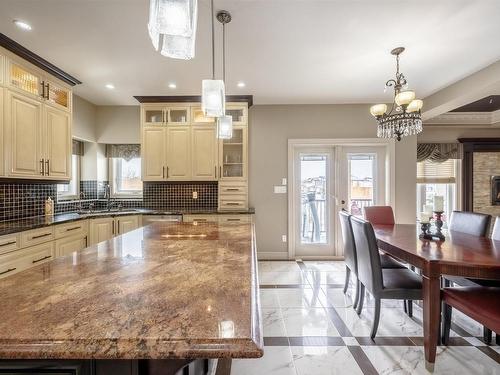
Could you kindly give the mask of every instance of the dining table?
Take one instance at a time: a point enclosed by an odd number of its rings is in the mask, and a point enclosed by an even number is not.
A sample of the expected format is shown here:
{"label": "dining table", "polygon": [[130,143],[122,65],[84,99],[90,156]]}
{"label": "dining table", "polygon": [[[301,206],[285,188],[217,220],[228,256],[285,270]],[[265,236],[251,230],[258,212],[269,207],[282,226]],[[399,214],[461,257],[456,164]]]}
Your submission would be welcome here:
{"label": "dining table", "polygon": [[423,321],[424,351],[427,370],[433,371],[440,332],[441,296],[441,280],[444,275],[464,277],[478,279],[489,279],[500,280],[500,241],[496,241],[489,238],[475,236],[459,232],[450,231],[446,233],[444,241],[419,238],[420,228],[414,224],[396,224],[392,225],[373,225],[379,248],[384,252],[419,269],[422,276],[423,300]]}

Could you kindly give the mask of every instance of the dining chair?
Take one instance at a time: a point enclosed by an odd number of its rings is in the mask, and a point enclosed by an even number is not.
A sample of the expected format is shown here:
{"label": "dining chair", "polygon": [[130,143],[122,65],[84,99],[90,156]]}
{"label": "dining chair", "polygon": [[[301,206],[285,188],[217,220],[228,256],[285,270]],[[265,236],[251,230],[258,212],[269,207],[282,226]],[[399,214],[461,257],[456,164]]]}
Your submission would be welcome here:
{"label": "dining chair", "polygon": [[450,218],[448,229],[451,232],[455,232],[453,231],[469,234],[474,236],[485,237],[488,231],[491,219],[490,215],[479,213],[473,212],[457,211],[453,211]]}
{"label": "dining chair", "polygon": [[343,291],[344,295],[347,291],[348,287],[351,273],[356,277],[355,287],[356,286],[354,299],[353,300],[353,307],[356,308],[359,298],[359,285],[357,265],[357,259],[356,252],[350,219],[351,215],[346,211],[341,210],[343,211],[339,211],[339,218],[341,229],[343,242],[344,254],[344,259],[346,267],[346,274],[345,283]]}
{"label": "dining chair", "polygon": [[[394,225],[395,223],[394,213],[391,206],[368,206],[364,208],[364,218],[372,224],[389,225]],[[406,266],[393,258],[381,252],[381,262],[382,268],[406,268]],[[407,314],[412,318],[412,308],[413,306],[412,301],[404,301],[404,309]]]}
{"label": "dining chair", "polygon": [[441,293],[443,304],[442,331],[442,341],[444,345],[448,345],[449,341],[450,330],[452,314],[452,308],[455,308],[476,321],[482,324],[490,330],[500,333],[500,314],[497,313],[500,311],[500,288],[494,287],[470,286],[472,287],[460,287],[444,288]]}
{"label": "dining chair", "polygon": [[491,235],[491,239],[496,241],[500,241],[500,216],[497,216],[493,227]]}
{"label": "dining chair", "polygon": [[357,309],[359,315],[363,306],[365,290],[369,292],[373,297],[375,301],[375,311],[370,338],[374,339],[376,335],[380,318],[381,302],[382,299],[417,300],[422,300],[422,281],[421,277],[407,268],[387,269],[382,269],[379,251],[374,231],[372,225],[368,221],[352,216],[350,218],[353,231],[354,241],[356,248],[358,271],[358,277],[361,284]]}

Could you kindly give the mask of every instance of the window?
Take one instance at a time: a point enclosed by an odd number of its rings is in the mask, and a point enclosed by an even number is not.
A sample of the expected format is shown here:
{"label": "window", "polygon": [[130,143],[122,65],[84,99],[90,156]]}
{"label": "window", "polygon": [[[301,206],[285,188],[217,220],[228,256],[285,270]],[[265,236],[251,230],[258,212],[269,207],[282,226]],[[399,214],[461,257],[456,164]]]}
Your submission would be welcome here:
{"label": "window", "polygon": [[436,163],[428,161],[417,163],[417,213],[426,212],[424,205],[433,205],[433,199],[436,195],[444,197],[444,228],[446,228],[447,222],[452,211],[457,209],[457,174],[458,162],[454,159],[449,159],[442,163]]}
{"label": "window", "polygon": [[122,158],[110,158],[111,193],[115,197],[141,197],[143,187],[141,177],[141,158],[133,158],[129,160]]}
{"label": "window", "polygon": [[69,184],[57,184],[57,200],[71,200],[78,199],[80,190],[79,188],[80,184],[80,156],[73,154],[72,157],[72,176]]}

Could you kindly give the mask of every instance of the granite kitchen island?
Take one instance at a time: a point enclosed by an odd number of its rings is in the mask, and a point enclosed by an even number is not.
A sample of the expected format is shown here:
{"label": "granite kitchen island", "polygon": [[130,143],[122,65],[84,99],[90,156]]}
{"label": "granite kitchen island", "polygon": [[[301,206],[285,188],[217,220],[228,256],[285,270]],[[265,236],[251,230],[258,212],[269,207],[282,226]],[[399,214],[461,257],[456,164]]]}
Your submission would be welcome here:
{"label": "granite kitchen island", "polygon": [[27,369],[30,374],[53,369],[63,370],[70,374],[173,374],[191,361],[191,373],[202,373],[215,364],[211,359],[218,359],[218,372],[229,372],[231,358],[257,358],[263,354],[256,260],[255,240],[253,224],[182,223],[156,223],[0,280],[0,369]]}

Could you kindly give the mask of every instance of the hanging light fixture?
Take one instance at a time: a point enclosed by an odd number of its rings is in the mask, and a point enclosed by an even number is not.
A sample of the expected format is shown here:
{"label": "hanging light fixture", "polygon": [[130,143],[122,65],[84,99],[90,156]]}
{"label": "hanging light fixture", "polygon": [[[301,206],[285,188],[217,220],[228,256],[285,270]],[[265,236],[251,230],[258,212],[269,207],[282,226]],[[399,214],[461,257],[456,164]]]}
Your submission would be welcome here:
{"label": "hanging light fixture", "polygon": [[225,115],[225,91],[224,80],[215,80],[215,64],[214,43],[215,45],[214,36],[214,0],[211,0],[211,25],[212,47],[212,79],[208,80],[202,80],[202,110],[205,116],[210,117],[220,117]]}
{"label": "hanging light fixture", "polygon": [[195,54],[195,44],[197,21],[197,0],[150,0],[150,7],[148,27],[149,34],[155,49],[165,56],[178,59],[192,59]]}
{"label": "hanging light fixture", "polygon": [[395,138],[399,141],[405,136],[415,135],[422,131],[421,109],[423,106],[423,101],[415,98],[415,92],[410,90],[406,90],[407,81],[403,74],[399,70],[399,56],[406,49],[403,47],[399,47],[392,50],[391,54],[396,56],[396,77],[387,81],[385,87],[394,87],[394,101],[390,110],[387,114],[387,104],[379,104],[373,105],[370,109],[370,113],[377,119],[378,123],[377,137],[384,138]]}
{"label": "hanging light fixture", "polygon": [[[225,114],[217,118],[217,133],[219,139],[231,139],[233,134],[233,117]],[[231,22],[231,16],[229,12],[223,10],[217,13],[217,20],[222,23],[223,29],[223,40],[222,44],[223,58],[223,82],[225,82],[225,43],[225,25]]]}

